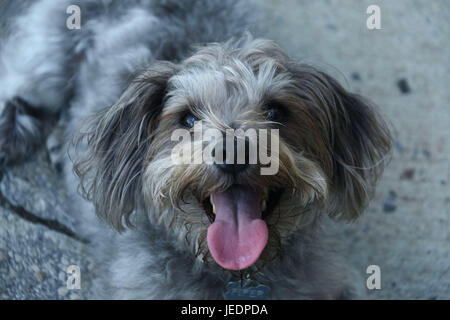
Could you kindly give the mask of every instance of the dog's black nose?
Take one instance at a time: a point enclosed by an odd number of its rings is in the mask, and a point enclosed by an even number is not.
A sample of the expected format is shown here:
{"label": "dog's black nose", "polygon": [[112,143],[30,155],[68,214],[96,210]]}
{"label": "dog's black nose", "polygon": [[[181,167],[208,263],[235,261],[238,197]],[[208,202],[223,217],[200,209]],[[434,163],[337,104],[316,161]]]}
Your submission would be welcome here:
{"label": "dog's black nose", "polygon": [[214,164],[224,172],[230,174],[236,174],[243,171],[248,167],[249,163],[249,142],[248,138],[245,138],[244,150],[242,150],[242,146],[239,150],[238,144],[238,140],[235,136],[234,141],[234,154],[233,159],[227,159],[226,146],[226,142],[224,139],[222,146],[218,145],[212,151],[212,156],[217,160],[216,156],[216,152],[222,152],[222,163],[216,163]]}

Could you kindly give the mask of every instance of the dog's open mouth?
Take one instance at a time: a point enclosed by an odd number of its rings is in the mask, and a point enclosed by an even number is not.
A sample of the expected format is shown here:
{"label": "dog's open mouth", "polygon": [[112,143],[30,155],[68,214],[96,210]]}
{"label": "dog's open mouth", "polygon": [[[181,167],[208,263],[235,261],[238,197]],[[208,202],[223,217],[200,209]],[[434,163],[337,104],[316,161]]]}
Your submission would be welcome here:
{"label": "dog's open mouth", "polygon": [[225,269],[236,270],[244,269],[256,262],[266,245],[268,238],[268,231],[267,226],[264,220],[274,209],[277,205],[281,197],[282,189],[255,188],[243,185],[235,185],[222,192],[213,192],[208,198],[203,201],[203,206],[208,217],[212,224],[208,229],[207,240],[209,249],[215,261]]}

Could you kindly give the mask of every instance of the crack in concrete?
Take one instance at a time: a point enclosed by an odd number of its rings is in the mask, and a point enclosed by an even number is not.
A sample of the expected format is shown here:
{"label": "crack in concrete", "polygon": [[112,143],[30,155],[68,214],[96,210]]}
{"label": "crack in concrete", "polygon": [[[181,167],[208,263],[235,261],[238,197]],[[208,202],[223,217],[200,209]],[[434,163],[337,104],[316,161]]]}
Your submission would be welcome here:
{"label": "crack in concrete", "polygon": [[[88,243],[88,240],[82,238],[75,234],[70,228],[56,220],[42,218],[25,209],[24,207],[16,205],[12,203],[5,197],[0,190],[0,205],[1,205],[8,209],[21,218],[32,223],[42,225],[53,231],[63,234],[77,241],[84,243]],[[0,171],[0,182],[2,181],[3,175]]]}

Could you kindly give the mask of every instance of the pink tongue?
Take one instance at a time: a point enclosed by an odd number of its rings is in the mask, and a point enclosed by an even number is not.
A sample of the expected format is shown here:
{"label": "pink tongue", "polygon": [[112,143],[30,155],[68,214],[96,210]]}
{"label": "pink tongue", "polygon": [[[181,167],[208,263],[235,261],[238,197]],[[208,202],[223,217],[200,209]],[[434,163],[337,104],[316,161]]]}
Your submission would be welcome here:
{"label": "pink tongue", "polygon": [[212,196],[215,204],[216,212],[215,222],[208,228],[207,239],[208,246],[211,253],[216,262],[225,269],[238,270],[246,268],[252,265],[259,257],[267,242],[268,236],[268,232],[266,224],[261,218],[261,211],[260,206],[261,196],[261,192],[252,188],[239,185],[235,185],[224,192],[214,192]]}

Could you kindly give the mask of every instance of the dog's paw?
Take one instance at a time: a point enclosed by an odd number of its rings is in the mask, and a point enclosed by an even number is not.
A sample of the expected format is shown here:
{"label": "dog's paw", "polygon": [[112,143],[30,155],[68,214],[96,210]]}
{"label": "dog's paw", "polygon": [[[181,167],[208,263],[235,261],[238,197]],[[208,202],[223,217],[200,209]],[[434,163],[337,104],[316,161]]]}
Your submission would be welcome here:
{"label": "dog's paw", "polygon": [[33,115],[32,107],[23,99],[19,97],[15,97],[0,106],[0,165],[14,164],[27,158],[32,154],[36,147],[41,141],[40,120]]}

